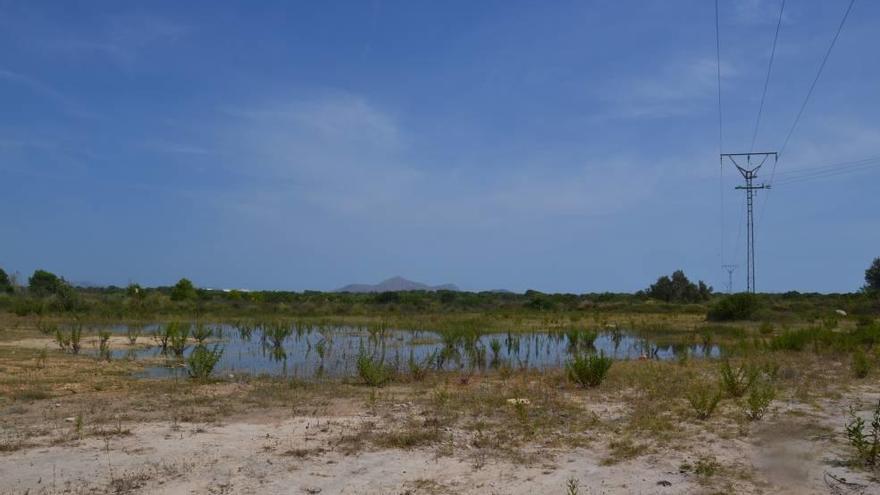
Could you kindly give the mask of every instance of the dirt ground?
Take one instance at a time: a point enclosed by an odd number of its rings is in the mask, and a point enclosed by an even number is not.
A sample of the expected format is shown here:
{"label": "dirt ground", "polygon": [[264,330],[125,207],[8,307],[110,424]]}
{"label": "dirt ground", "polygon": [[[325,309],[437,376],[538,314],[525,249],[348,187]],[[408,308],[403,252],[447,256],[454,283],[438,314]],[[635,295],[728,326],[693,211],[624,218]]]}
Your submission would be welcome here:
{"label": "dirt ground", "polygon": [[[714,422],[698,423],[668,409],[671,402],[658,402],[653,416],[679,415],[672,426],[658,434],[630,426],[636,422],[622,387],[623,378],[613,375],[596,391],[583,391],[530,375],[514,376],[500,386],[496,378],[464,380],[440,376],[421,384],[402,383],[378,389],[352,384],[328,384],[287,389],[284,385],[226,379],[202,386],[131,378],[133,363],[95,362],[95,358],[39,353],[39,342],[28,340],[25,345],[0,345],[0,394],[7,398],[0,407],[0,494],[110,493],[205,494],[233,493],[376,494],[704,494],[727,493],[764,494],[880,494],[880,485],[872,473],[852,467],[850,450],[842,433],[848,405],[858,398],[865,418],[880,397],[880,384],[875,377],[848,387],[845,394],[829,394],[802,400],[791,394],[778,397],[763,421],[739,421],[733,401],[722,408]],[[438,389],[452,405],[458,396],[483,400],[478,391],[487,390],[502,396],[487,409],[462,401],[455,420],[435,424]],[[582,414],[596,416],[584,430],[567,431],[536,413],[563,403]],[[504,447],[505,430],[518,430],[517,416],[533,422],[528,434]],[[650,363],[617,364],[614,372],[633,374]],[[531,400],[515,406],[507,400],[524,392]],[[436,433],[422,440],[422,429]],[[489,443],[485,429],[496,439]]]}

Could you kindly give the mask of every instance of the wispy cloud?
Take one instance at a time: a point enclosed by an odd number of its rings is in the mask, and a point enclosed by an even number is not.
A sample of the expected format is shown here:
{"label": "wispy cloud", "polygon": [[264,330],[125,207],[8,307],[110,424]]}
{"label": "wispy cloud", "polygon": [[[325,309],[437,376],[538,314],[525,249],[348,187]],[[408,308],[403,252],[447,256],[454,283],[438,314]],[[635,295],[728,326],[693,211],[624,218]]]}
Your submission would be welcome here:
{"label": "wispy cloud", "polygon": [[3,69],[0,69],[0,81],[5,81],[24,88],[58,104],[67,112],[82,117],[95,117],[94,113],[90,111],[73,99],[67,96],[53,87],[39,80],[28,75]]}
{"label": "wispy cloud", "polygon": [[[714,58],[699,58],[668,62],[656,69],[654,73],[641,74],[606,81],[599,96],[611,108],[602,117],[638,119],[649,118],[663,118],[684,115],[711,109],[706,103],[717,90],[717,66]],[[737,69],[729,64],[722,63],[722,73],[726,80],[737,75]]]}

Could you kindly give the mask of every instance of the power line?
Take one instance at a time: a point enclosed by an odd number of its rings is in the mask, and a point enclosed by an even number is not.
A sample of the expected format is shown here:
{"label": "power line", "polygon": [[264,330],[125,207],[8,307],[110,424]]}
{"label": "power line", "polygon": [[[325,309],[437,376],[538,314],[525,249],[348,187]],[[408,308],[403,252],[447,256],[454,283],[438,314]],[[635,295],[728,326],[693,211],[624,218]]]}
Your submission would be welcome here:
{"label": "power line", "polygon": [[788,185],[801,182],[829,178],[842,175],[864,172],[876,167],[880,167],[880,160],[874,160],[855,163],[851,165],[827,168],[829,167],[824,167],[813,169],[809,172],[805,171],[798,175],[788,176],[780,180],[776,185]]}
{"label": "power line", "polygon": [[[816,74],[800,107],[779,151],[779,156],[784,156],[785,151],[789,142],[810,99],[833,49],[840,35],[855,2],[855,0],[850,0],[833,38],[823,57]],[[763,223],[763,218],[765,214],[770,195],[768,191],[764,198],[759,219],[759,223]],[[772,185],[774,182],[778,160],[773,163],[768,184]]]}
{"label": "power line", "polygon": [[[834,47],[840,35],[851,10],[856,0],[850,0],[848,5],[841,20],[837,30],[829,46],[822,59],[821,63],[802,104],[799,109],[794,121],[786,136],[780,149],[779,155],[783,155],[789,141],[798,124],[801,117],[808,103],[827,62]],[[772,183],[776,168],[775,164],[771,171],[771,176],[770,183]]]}
{"label": "power line", "polygon": [[[719,158],[723,151],[723,127],[722,104],[721,70],[720,57],[720,33],[719,10],[719,1],[715,0],[715,23],[716,45],[716,62],[717,82],[718,96],[717,100],[718,114],[718,122]],[[723,265],[725,261],[724,252],[725,238],[724,186],[723,173],[723,158],[720,158],[719,166],[720,218],[720,251],[719,255]]]}
{"label": "power line", "polygon": [[777,24],[773,41],[765,80],[757,116],[750,148],[750,151],[753,151],[759,129],[766,96],[771,74],[778,39],[785,6],[785,0],[782,0]]}

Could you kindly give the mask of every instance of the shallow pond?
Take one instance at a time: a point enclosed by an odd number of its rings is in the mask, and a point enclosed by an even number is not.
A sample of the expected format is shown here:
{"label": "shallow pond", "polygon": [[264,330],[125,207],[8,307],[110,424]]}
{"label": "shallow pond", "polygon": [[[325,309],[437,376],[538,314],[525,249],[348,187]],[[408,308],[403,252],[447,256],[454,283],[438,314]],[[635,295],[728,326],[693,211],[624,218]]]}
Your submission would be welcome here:
{"label": "shallow pond", "polygon": [[[666,360],[685,354],[691,357],[718,357],[721,351],[717,345],[658,344],[652,340],[621,330],[594,333],[582,332],[567,332],[455,333],[420,330],[385,329],[379,330],[348,326],[293,326],[281,328],[243,327],[226,324],[210,325],[212,335],[205,343],[209,347],[224,350],[214,372],[221,374],[266,374],[302,378],[355,376],[357,372],[357,357],[363,353],[400,371],[409,371],[411,361],[430,369],[447,371],[481,369],[508,366],[513,368],[548,369],[563,367],[574,351],[602,353],[615,359],[633,359],[644,358]],[[196,346],[190,343],[183,352],[183,360],[157,345],[147,348],[115,349],[110,353],[113,359],[148,359],[159,364],[147,367],[142,376],[155,377],[186,375],[185,360]],[[156,341],[154,334],[162,328],[158,324],[144,327],[140,340]],[[114,333],[124,334],[128,331],[124,325],[110,327]]]}

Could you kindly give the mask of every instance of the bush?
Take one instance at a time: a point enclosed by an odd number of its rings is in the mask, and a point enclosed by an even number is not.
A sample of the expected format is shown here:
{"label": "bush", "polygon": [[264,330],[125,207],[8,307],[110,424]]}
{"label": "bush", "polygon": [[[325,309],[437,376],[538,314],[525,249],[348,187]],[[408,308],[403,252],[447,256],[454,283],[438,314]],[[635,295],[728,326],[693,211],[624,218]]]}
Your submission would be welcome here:
{"label": "bush", "polygon": [[605,377],[613,362],[612,358],[604,356],[604,352],[598,355],[592,354],[588,355],[580,354],[575,354],[572,360],[566,364],[567,375],[570,380],[584,387],[595,387],[601,384]]}
{"label": "bush", "polygon": [[759,308],[759,300],[754,294],[746,293],[739,293],[723,297],[713,304],[707,314],[707,319],[711,321],[723,321],[750,320]]}
{"label": "bush", "polygon": [[743,396],[757,379],[759,371],[757,367],[748,365],[744,363],[738,368],[733,368],[727,360],[721,363],[720,372],[720,381],[722,389],[731,397],[735,398]]}
{"label": "bush", "polygon": [[357,362],[357,367],[359,376],[367,385],[377,387],[381,386],[390,381],[392,374],[392,370],[381,360],[374,359],[365,352],[361,352],[358,357]]}
{"label": "bush", "polygon": [[762,419],[775,397],[776,393],[775,389],[772,384],[766,382],[762,382],[754,385],[750,390],[746,400],[746,405],[745,412],[746,416],[749,420],[756,421]]}
{"label": "bush", "polygon": [[769,346],[771,350],[777,351],[781,350],[796,351],[802,351],[814,338],[815,332],[811,329],[800,329],[798,330],[786,330],[781,334],[771,339]]}
{"label": "bush", "polygon": [[850,419],[845,426],[846,435],[850,443],[856,450],[858,462],[866,466],[875,467],[880,463],[880,403],[879,401],[873,413],[870,432],[866,432],[866,423],[857,413],[852,405],[849,411]]}
{"label": "bush", "polygon": [[716,387],[703,383],[694,386],[688,393],[687,398],[696,415],[699,420],[706,420],[711,416],[721,399],[721,391]]}
{"label": "bush", "polygon": [[188,373],[191,378],[204,380],[210,376],[223,354],[223,348],[216,344],[211,350],[205,345],[197,345],[190,354],[187,360],[188,369]]}
{"label": "bush", "polygon": [[168,322],[164,329],[164,335],[160,338],[163,338],[166,345],[178,356],[182,356],[185,350],[189,334],[189,330],[188,326],[180,323],[181,322]]}

